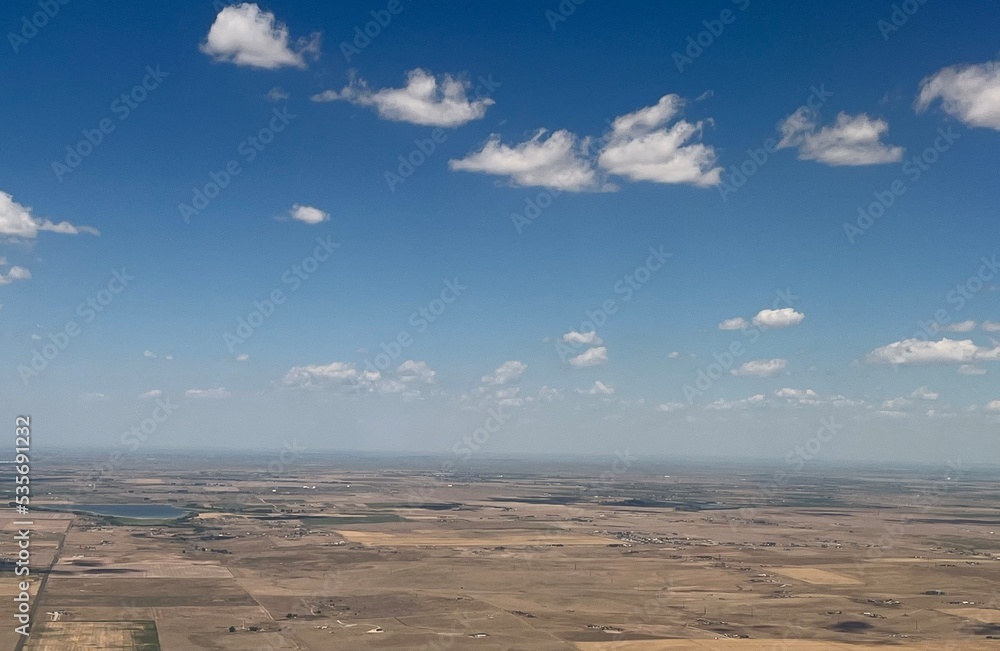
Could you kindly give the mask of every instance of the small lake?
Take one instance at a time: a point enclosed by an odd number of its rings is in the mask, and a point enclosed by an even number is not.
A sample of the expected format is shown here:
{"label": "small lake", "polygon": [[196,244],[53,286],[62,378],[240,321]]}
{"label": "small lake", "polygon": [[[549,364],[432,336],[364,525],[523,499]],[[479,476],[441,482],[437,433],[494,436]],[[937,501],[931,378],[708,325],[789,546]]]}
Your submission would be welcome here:
{"label": "small lake", "polygon": [[83,504],[65,505],[65,510],[84,512],[97,515],[128,518],[165,520],[178,518],[188,514],[190,510],[178,508],[170,505],[150,504]]}

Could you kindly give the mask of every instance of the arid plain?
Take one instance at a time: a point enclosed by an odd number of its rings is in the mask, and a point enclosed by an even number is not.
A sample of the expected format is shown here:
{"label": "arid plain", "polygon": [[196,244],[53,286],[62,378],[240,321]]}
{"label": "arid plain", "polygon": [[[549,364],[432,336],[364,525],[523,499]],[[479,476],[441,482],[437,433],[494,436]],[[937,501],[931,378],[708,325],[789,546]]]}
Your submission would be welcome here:
{"label": "arid plain", "polygon": [[[613,464],[560,461],[490,461],[444,474],[439,460],[303,456],[277,469],[268,457],[139,457],[97,479],[94,469],[102,459],[61,456],[34,462],[33,507],[72,510],[79,504],[172,505],[192,512],[176,521],[142,521],[48,510],[32,512],[33,632],[22,647],[27,651],[173,651],[283,649],[437,649],[627,651],[702,649],[1000,649],[1000,520],[993,472],[952,467],[897,469],[816,467],[789,474],[780,468],[671,463],[633,463],[625,471]],[[4,572],[0,648],[21,648],[14,618],[15,576]],[[6,509],[0,550],[9,564],[16,555],[14,513]]]}

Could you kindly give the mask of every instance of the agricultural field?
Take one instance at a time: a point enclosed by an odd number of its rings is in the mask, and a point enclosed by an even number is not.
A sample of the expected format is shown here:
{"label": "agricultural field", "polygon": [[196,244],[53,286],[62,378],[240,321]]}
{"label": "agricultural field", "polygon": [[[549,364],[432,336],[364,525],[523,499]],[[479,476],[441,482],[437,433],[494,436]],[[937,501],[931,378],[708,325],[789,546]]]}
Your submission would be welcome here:
{"label": "agricultural field", "polygon": [[[771,469],[659,463],[607,480],[598,464],[495,461],[442,477],[432,460],[305,458],[281,476],[269,476],[260,462],[164,456],[88,487],[87,460],[56,457],[37,464],[39,504],[32,541],[32,634],[26,641],[9,626],[0,631],[0,648],[46,651],[92,650],[173,651],[276,649],[557,649],[637,651],[700,649],[789,650],[1000,649],[1000,550],[995,533],[1000,527],[993,475],[985,470],[949,480],[928,469],[864,471],[831,467],[768,489]],[[79,504],[172,505],[185,513],[173,521],[73,513]],[[15,515],[7,510],[0,519],[0,550],[8,564],[14,559]],[[17,583],[7,572],[0,583],[0,616],[12,622]]]}

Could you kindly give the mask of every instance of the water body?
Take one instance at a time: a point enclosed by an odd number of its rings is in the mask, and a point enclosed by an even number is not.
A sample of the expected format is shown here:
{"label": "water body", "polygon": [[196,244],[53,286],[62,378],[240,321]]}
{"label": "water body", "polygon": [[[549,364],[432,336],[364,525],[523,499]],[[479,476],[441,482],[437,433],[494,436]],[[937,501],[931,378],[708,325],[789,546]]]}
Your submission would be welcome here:
{"label": "water body", "polygon": [[84,512],[97,515],[127,518],[164,520],[178,518],[188,514],[189,510],[179,508],[170,505],[152,504],[104,504],[100,505],[88,504],[76,504],[66,506],[66,510]]}

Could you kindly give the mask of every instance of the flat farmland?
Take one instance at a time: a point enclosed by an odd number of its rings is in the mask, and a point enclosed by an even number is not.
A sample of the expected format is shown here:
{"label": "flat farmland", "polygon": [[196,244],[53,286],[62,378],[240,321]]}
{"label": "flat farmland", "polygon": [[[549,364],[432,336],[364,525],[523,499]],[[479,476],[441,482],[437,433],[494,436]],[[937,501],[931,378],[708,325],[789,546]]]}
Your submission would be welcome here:
{"label": "flat farmland", "polygon": [[[842,470],[788,484],[783,494],[765,498],[753,487],[771,475],[768,470],[681,466],[637,471],[608,483],[597,468],[574,464],[552,467],[502,461],[440,481],[433,468],[320,458],[304,460],[284,477],[268,477],[265,463],[169,457],[156,467],[123,468],[120,476],[84,493],[73,472],[87,463],[67,458],[37,480],[53,503],[168,504],[196,511],[199,517],[146,525],[52,512],[40,520],[32,586],[34,631],[27,649],[123,649],[176,651],[442,648],[654,651],[658,649],[839,650],[1000,648],[990,636],[1000,635],[1000,554],[993,475],[970,473],[943,493],[935,504],[915,510],[910,496],[934,478],[905,471],[864,474]],[[12,618],[15,584],[9,574],[0,580],[1,610]],[[16,553],[7,518],[0,550],[10,563]],[[20,636],[0,630],[0,643],[13,649]]]}

